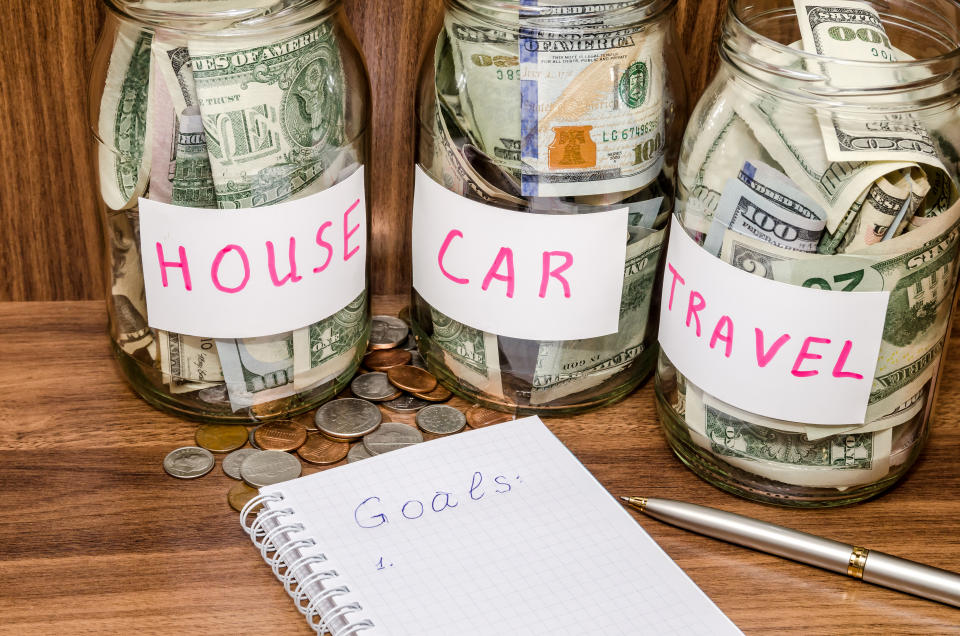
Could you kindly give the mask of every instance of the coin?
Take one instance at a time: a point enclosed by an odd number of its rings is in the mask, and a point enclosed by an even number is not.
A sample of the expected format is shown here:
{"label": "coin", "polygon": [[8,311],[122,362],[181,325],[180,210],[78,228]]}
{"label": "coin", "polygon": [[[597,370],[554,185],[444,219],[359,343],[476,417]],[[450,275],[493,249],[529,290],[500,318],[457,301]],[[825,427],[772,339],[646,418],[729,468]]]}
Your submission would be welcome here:
{"label": "coin", "polygon": [[227,403],[229,400],[226,385],[221,383],[198,391],[197,394],[198,398],[203,401],[212,404],[220,404]]}
{"label": "coin", "polygon": [[408,351],[412,352],[416,352],[418,347],[416,337],[411,333],[401,348]]}
{"label": "coin", "polygon": [[359,398],[372,401],[385,401],[393,399],[401,395],[401,391],[391,384],[386,374],[382,372],[372,372],[356,376],[351,383],[351,391]]}
{"label": "coin", "polygon": [[410,366],[412,366],[423,369],[426,369],[426,365],[424,359],[418,351],[411,351],[411,357]]}
{"label": "coin", "polygon": [[412,394],[416,397],[431,402],[444,402],[448,400],[452,397],[452,393],[442,385],[438,384],[436,388],[432,391],[424,393],[419,393],[419,392]]}
{"label": "coin", "polygon": [[405,365],[409,363],[411,359],[411,353],[403,349],[382,349],[373,351],[364,356],[363,365],[368,369],[375,371],[385,371],[392,367]]}
{"label": "coin", "polygon": [[351,446],[347,455],[347,462],[351,463],[372,457],[372,456],[363,444],[364,443],[356,443]]}
{"label": "coin", "polygon": [[227,476],[237,480],[241,480],[240,467],[245,459],[259,450],[252,448],[243,448],[238,450],[234,451],[229,454],[222,460],[221,467],[223,471]]}
{"label": "coin", "polygon": [[435,404],[426,407],[417,413],[416,422],[419,428],[426,432],[441,435],[447,435],[461,431],[466,426],[466,419],[463,413],[456,408],[446,405]]}
{"label": "coin", "polygon": [[260,450],[264,450],[256,443],[255,438],[256,432],[259,427],[260,426],[256,426],[249,430],[248,437],[249,444],[255,449]]}
{"label": "coin", "polygon": [[382,418],[380,411],[374,404],[366,400],[354,398],[343,398],[326,403],[317,410],[315,420],[318,430],[325,435],[340,440],[350,440],[359,438],[373,431],[380,425]]}
{"label": "coin", "polygon": [[249,501],[258,494],[258,490],[249,486],[245,482],[240,482],[231,487],[227,494],[227,499],[230,506],[239,513]]}
{"label": "coin", "polygon": [[405,394],[393,400],[381,403],[386,409],[399,413],[415,413],[431,403],[412,395]]}
{"label": "coin", "polygon": [[300,476],[302,468],[299,460],[294,456],[284,451],[272,450],[262,450],[245,459],[241,465],[241,475],[244,482],[253,487],[257,488],[293,479]]}
{"label": "coin", "polygon": [[229,452],[240,448],[246,444],[248,438],[246,429],[240,425],[224,424],[205,424],[198,427],[195,434],[196,444],[210,451],[220,453]]}
{"label": "coin", "polygon": [[325,465],[336,463],[344,458],[348,454],[350,444],[331,440],[318,434],[308,436],[306,441],[301,447],[297,449],[297,454],[305,461],[312,464]]}
{"label": "coin", "polygon": [[163,460],[163,466],[165,471],[172,476],[182,479],[191,479],[200,477],[211,471],[215,464],[215,459],[211,452],[203,448],[197,447],[182,447],[170,452]]}
{"label": "coin", "polygon": [[409,331],[408,325],[398,318],[391,316],[378,315],[372,317],[372,325],[369,344],[370,349],[390,349],[395,348],[404,343],[408,335]]}
{"label": "coin", "polygon": [[403,307],[398,313],[398,318],[408,325],[412,324],[411,323],[410,314],[410,309],[409,305]]}
{"label": "coin", "polygon": [[465,410],[465,415],[468,425],[472,428],[480,428],[516,419],[514,415],[500,412],[485,408],[478,405],[474,405]]}
{"label": "coin", "polygon": [[291,422],[272,422],[258,426],[254,436],[258,446],[266,450],[292,451],[298,448],[306,441],[307,433],[306,429]]}
{"label": "coin", "polygon": [[423,437],[419,430],[406,424],[389,422],[382,423],[376,431],[364,436],[363,445],[372,456],[395,450],[418,443],[423,442]]}
{"label": "coin", "polygon": [[436,378],[428,372],[423,369],[407,365],[392,368],[387,371],[387,376],[390,382],[396,387],[406,391],[424,393],[429,392],[436,388],[437,384]]}

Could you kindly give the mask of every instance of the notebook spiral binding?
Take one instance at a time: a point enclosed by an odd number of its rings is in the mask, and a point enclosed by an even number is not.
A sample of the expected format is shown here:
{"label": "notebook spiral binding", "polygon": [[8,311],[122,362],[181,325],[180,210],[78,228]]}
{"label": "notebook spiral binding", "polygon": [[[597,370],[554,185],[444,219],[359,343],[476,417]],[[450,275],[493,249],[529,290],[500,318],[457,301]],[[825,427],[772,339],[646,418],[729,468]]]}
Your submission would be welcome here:
{"label": "notebook spiral binding", "polygon": [[[294,601],[295,606],[305,617],[308,625],[320,635],[328,632],[335,636],[351,636],[375,626],[370,619],[350,619],[346,615],[361,612],[363,608],[358,602],[338,604],[336,598],[350,593],[350,588],[336,582],[339,576],[334,569],[315,569],[311,566],[328,562],[324,553],[303,554],[318,545],[307,533],[303,525],[295,521],[296,514],[291,508],[282,506],[283,495],[279,493],[268,493],[255,496],[241,510],[240,523],[274,574]],[[278,504],[269,508],[265,507],[248,523],[251,512],[261,504]],[[323,608],[330,605],[334,607],[324,613]]]}

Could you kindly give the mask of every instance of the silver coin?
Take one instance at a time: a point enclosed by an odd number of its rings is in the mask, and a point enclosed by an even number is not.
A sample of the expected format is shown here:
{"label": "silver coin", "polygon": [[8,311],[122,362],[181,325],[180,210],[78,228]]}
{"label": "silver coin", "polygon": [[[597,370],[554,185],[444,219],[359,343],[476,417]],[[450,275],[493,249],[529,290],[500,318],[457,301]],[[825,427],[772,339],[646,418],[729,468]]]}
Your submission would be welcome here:
{"label": "silver coin", "polygon": [[380,425],[382,418],[380,411],[374,404],[366,400],[354,398],[344,398],[331,401],[325,404],[318,409],[315,416],[315,423],[320,432],[335,438],[343,440],[357,439],[375,430]]}
{"label": "silver coin", "polygon": [[387,422],[381,424],[379,428],[374,432],[364,436],[363,445],[371,455],[377,455],[423,442],[423,437],[420,431],[411,426],[400,423]]}
{"label": "silver coin", "polygon": [[386,372],[373,372],[358,375],[351,381],[351,391],[359,398],[374,401],[384,401],[393,399],[400,396],[401,391],[389,382]]}
{"label": "silver coin", "polygon": [[356,443],[351,446],[347,456],[347,462],[351,463],[372,457],[372,456],[366,448],[363,443]]}
{"label": "silver coin", "polygon": [[240,468],[244,460],[252,454],[259,452],[258,448],[242,448],[230,453],[222,460],[221,467],[223,471],[227,476],[237,480],[242,480]]}
{"label": "silver coin", "polygon": [[411,351],[411,360],[408,364],[422,369],[427,370],[424,359],[423,358],[418,351]]}
{"label": "silver coin", "polygon": [[300,476],[302,468],[298,458],[288,452],[273,450],[263,450],[249,456],[241,463],[241,476],[244,482],[253,487],[257,488],[294,479]]}
{"label": "silver coin", "polygon": [[255,434],[259,426],[256,426],[249,430],[248,439],[250,446],[257,450],[263,450],[256,442],[255,438]]}
{"label": "silver coin", "polygon": [[226,385],[224,384],[218,384],[211,387],[199,390],[197,394],[200,400],[212,404],[220,404],[227,403],[229,400]]}
{"label": "silver coin", "polygon": [[466,426],[466,417],[461,411],[451,406],[435,404],[424,408],[417,413],[416,420],[417,425],[425,432],[441,435],[447,435],[459,432]]}
{"label": "silver coin", "polygon": [[370,344],[372,348],[393,348],[398,346],[406,341],[409,331],[407,324],[400,319],[392,316],[378,315],[372,317],[372,325],[370,337]]}
{"label": "silver coin", "polygon": [[182,479],[191,479],[200,477],[210,472],[215,464],[215,459],[212,453],[204,448],[196,447],[182,447],[170,452],[163,460],[163,468],[171,476]]}
{"label": "silver coin", "polygon": [[398,413],[414,413],[431,404],[430,402],[421,399],[407,394],[405,394],[395,399],[381,403],[385,408]]}

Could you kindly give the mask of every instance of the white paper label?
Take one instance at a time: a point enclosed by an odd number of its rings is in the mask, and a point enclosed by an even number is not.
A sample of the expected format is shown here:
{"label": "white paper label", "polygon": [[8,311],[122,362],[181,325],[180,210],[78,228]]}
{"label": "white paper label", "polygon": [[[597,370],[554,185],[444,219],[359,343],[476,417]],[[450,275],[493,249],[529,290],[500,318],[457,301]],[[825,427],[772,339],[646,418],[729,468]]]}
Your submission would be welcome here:
{"label": "white paper label", "polygon": [[296,200],[264,207],[234,210],[216,210],[175,206],[140,198],[141,247],[149,326],[182,334],[216,338],[248,338],[291,331],[327,318],[348,304],[364,290],[367,231],[363,171],[362,167],[344,181],[324,191]]}
{"label": "white paper label", "polygon": [[672,223],[662,291],[659,339],[662,350],[681,373],[706,392],[745,411],[783,420],[826,425],[864,423],[880,347],[890,292],[843,292],[806,288],[766,279],[740,270],[712,256],[689,237],[674,217]]}
{"label": "white paper label", "polygon": [[413,286],[428,303],[456,321],[490,333],[531,340],[567,340],[596,337],[616,332],[618,328],[627,235],[627,209],[578,215],[549,215],[508,211],[462,197],[442,187],[417,166],[413,224]]}

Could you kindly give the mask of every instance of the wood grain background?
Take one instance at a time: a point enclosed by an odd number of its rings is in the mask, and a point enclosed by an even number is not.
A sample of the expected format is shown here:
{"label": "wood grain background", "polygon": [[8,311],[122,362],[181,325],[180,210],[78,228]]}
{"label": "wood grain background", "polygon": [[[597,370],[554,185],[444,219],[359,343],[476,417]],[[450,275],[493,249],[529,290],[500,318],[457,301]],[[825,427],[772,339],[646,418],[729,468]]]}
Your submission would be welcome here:
{"label": "wood grain background", "polygon": [[[0,196],[0,301],[102,299],[102,264],[86,92],[87,74],[104,14],[99,0],[4,0],[0,20]],[[372,288],[373,293],[405,293],[410,285],[409,242],[414,138],[414,97],[419,60],[442,7],[442,0],[344,0],[345,9],[363,48],[373,87],[372,159],[368,168],[371,174]],[[726,4],[721,0],[679,0],[677,24],[693,105],[716,67],[715,40]]]}

